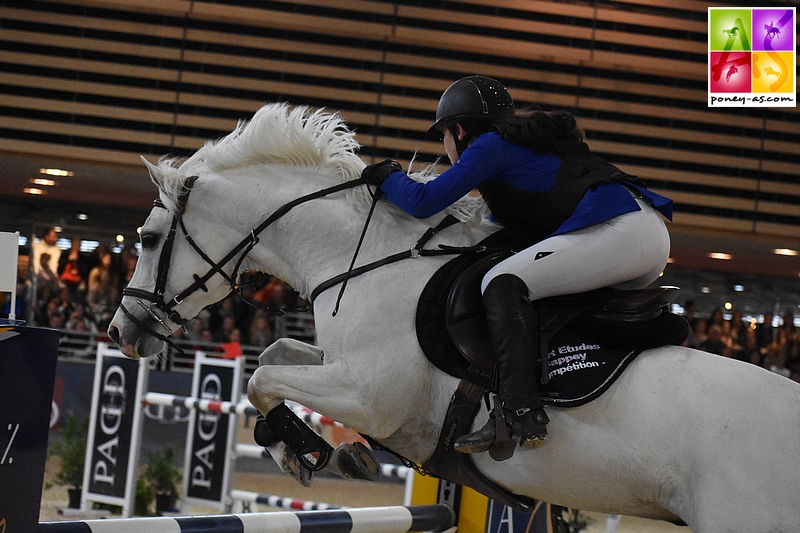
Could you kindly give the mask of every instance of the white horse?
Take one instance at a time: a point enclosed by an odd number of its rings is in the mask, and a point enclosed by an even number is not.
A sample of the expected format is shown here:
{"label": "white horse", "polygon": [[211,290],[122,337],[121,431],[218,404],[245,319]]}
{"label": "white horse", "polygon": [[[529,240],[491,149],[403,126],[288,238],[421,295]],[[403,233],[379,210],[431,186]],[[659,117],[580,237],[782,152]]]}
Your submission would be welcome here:
{"label": "white horse", "polygon": [[[677,521],[682,520],[696,533],[732,532],[795,533],[800,527],[800,385],[754,366],[682,347],[669,346],[642,352],[604,396],[577,408],[548,407],[550,436],[546,445],[537,449],[519,448],[510,460],[495,463],[485,452],[472,456],[480,472],[513,493],[577,509]],[[141,230],[142,254],[120,308],[108,331],[129,358],[147,357],[163,351],[162,335],[228,294],[238,270],[266,271],[288,282],[306,298],[323,282],[348,270],[371,201],[364,185],[295,203],[298,198],[358,178],[363,167],[353,134],[335,114],[270,104],[219,142],[210,142],[182,163],[165,159],[149,168],[164,207],[156,205]],[[425,283],[448,258],[422,257],[391,264],[350,279],[336,315],[332,314],[340,286],[322,292],[313,303],[319,349],[293,341],[277,342],[270,350],[301,364],[260,366],[249,382],[249,399],[264,414],[290,398],[371,437],[420,465],[432,455],[457,380],[434,367],[422,354],[415,333],[414,310]],[[377,205],[358,257],[358,266],[412,247],[422,234],[446,215],[417,221],[381,200]],[[427,245],[471,246],[498,228],[473,219],[440,232]],[[486,419],[482,411],[473,424],[479,427]]]}

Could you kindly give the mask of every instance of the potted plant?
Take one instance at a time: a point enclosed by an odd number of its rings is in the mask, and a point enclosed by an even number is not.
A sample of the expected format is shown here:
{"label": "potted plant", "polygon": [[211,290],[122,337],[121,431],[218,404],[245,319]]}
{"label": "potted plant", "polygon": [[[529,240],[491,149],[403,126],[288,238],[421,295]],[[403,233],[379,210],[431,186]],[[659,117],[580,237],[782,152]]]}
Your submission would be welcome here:
{"label": "potted plant", "polygon": [[156,503],[156,513],[159,514],[174,508],[179,492],[179,486],[182,478],[181,471],[174,464],[174,456],[172,448],[166,447],[163,451],[149,454],[149,460],[143,475],[155,497]]}
{"label": "potted plant", "polygon": [[84,423],[84,427],[80,428],[74,415],[70,412],[66,425],[61,432],[61,439],[51,441],[49,452],[51,456],[59,456],[61,461],[60,468],[55,477],[55,482],[60,485],[68,487],[69,501],[69,508],[80,508],[81,490],[83,479],[87,443],[86,432],[88,420]]}
{"label": "potted plant", "polygon": [[144,479],[140,477],[137,481],[134,505],[134,516],[149,516],[150,512],[150,507],[154,499],[154,497],[148,485]]}

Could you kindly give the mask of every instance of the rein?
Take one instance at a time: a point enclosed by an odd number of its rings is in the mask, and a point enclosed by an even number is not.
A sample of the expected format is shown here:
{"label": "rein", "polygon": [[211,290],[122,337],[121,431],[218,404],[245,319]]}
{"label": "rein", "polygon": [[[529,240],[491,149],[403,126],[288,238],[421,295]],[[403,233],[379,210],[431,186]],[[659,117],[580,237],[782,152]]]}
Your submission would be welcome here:
{"label": "rein", "polygon": [[[171,335],[173,331],[162,317],[157,314],[154,308],[158,309],[173,322],[182,325],[189,321],[181,316],[174,308],[190,295],[199,290],[207,292],[206,282],[218,272],[230,283],[231,292],[239,290],[234,277],[245,258],[259,241],[258,236],[268,227],[295,207],[309,201],[358,186],[365,183],[361,178],[344,182],[303,196],[284,204],[254,229],[227,254],[219,262],[214,262],[196,243],[184,225],[183,216],[190,192],[198,176],[190,176],[184,183],[184,189],[178,198],[177,211],[173,216],[171,226],[162,248],[157,271],[156,285],[152,292],[141,289],[125,287],[122,291],[122,296],[138,298],[137,303],[146,310],[153,322],[157,322]],[[189,245],[212,267],[202,276],[194,275],[194,282],[168,301],[163,300],[176,232],[179,225]],[[180,347],[165,335],[153,330],[120,303],[120,310],[143,331],[167,343],[179,352],[184,353]],[[233,260],[243,250],[235,265],[231,276],[222,268]],[[158,197],[153,204],[157,207],[167,209]],[[152,305],[148,306],[142,300],[151,301]]]}
{"label": "rein", "polygon": [[453,247],[440,244],[438,250],[424,249],[425,244],[437,233],[459,221],[451,215],[447,215],[435,228],[429,228],[411,249],[393,254],[384,258],[356,268],[351,268],[346,272],[329,279],[318,286],[313,290],[309,299],[312,303],[321,293],[334,286],[345,281],[351,277],[355,277],[383,266],[407,259],[414,259],[421,257],[448,255],[456,255],[473,252],[478,253],[487,251],[487,246],[479,245],[468,247]]}
{"label": "rein", "polygon": [[[174,323],[183,325],[190,321],[182,316],[174,308],[180,304],[190,295],[199,290],[207,292],[206,282],[218,273],[228,281],[232,292],[241,292],[242,286],[236,283],[235,276],[247,255],[258,243],[260,234],[295,207],[307,202],[367,183],[361,178],[348,181],[302,196],[283,205],[255,228],[219,261],[215,262],[203,251],[190,235],[183,221],[183,216],[190,193],[198,176],[191,176],[184,181],[184,189],[178,198],[171,225],[160,254],[154,291],[125,287],[121,295],[137,298],[137,302],[150,316],[150,323],[145,323],[138,318],[121,303],[119,307],[141,330],[165,342],[182,354],[183,350],[168,337],[174,331],[156,311],[160,311]],[[457,222],[455,217],[448,215],[434,228],[429,228],[412,248],[359,267],[353,268],[371,217],[380,195],[376,193],[360,239],[351,262],[347,271],[324,282],[312,291],[310,298],[312,303],[322,292],[337,284],[342,284],[333,315],[335,316],[347,282],[350,278],[401,260],[423,256],[454,255],[471,252],[482,252],[486,250],[486,246],[452,247],[440,244],[437,250],[424,249],[425,245],[435,234]],[[194,282],[168,301],[163,300],[176,233],[179,226],[187,242],[211,267],[203,276],[194,275]],[[222,268],[241,253],[230,275]],[[154,321],[166,330],[167,336],[155,331],[149,327]],[[167,209],[163,202],[158,197],[154,202],[154,206]],[[153,302],[149,306],[141,300]]]}

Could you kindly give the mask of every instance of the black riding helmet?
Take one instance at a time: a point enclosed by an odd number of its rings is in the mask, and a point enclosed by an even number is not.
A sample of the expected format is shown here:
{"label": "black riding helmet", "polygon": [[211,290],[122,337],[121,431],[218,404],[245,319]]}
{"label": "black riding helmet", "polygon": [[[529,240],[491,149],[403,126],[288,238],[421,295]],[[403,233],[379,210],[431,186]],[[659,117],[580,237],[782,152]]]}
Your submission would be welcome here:
{"label": "black riding helmet", "polygon": [[455,123],[460,119],[489,119],[512,115],[516,112],[513,100],[505,87],[497,80],[486,76],[474,75],[459,79],[446,89],[439,100],[434,124],[428,129],[428,134],[434,138],[441,139],[444,128]]}

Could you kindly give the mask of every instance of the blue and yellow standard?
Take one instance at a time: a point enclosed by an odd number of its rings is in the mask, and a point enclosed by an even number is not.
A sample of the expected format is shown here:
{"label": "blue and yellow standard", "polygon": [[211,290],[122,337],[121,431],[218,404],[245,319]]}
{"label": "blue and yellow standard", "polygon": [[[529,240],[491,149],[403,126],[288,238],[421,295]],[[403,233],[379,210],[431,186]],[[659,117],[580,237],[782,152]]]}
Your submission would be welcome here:
{"label": "blue and yellow standard", "polygon": [[438,503],[446,503],[454,508],[457,518],[457,529],[459,533],[552,533],[553,529],[550,516],[550,503],[538,502],[532,513],[519,512],[492,500],[470,488],[448,482],[437,478],[414,473],[411,505],[428,505]]}

